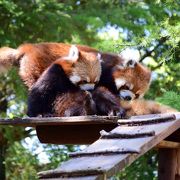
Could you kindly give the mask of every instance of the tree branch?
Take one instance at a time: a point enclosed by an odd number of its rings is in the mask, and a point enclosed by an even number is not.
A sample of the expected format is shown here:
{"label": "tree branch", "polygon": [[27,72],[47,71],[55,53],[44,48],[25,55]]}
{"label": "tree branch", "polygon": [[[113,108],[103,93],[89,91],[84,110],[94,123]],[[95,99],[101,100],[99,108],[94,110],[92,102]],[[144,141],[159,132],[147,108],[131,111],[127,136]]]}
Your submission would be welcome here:
{"label": "tree branch", "polygon": [[153,52],[160,46],[166,42],[169,38],[169,36],[164,36],[166,37],[162,37],[159,41],[158,39],[158,44],[150,51],[146,50],[146,52],[141,58],[139,62],[142,62],[146,57],[151,56],[152,52]]}

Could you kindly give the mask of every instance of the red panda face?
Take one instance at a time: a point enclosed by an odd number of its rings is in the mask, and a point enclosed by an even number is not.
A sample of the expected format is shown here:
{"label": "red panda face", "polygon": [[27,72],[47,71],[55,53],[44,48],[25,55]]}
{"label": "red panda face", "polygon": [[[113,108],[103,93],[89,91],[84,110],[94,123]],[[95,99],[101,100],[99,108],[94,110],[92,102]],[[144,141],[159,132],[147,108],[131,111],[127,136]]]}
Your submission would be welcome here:
{"label": "red panda face", "polygon": [[138,62],[130,58],[129,59],[129,55],[124,57],[125,56],[115,54],[107,53],[102,53],[102,58],[104,62],[108,68],[112,69],[112,75],[117,89],[119,93],[119,95],[121,99],[130,100],[142,97],[148,89],[150,84],[151,73],[149,69]]}
{"label": "red panda face", "polygon": [[150,84],[151,73],[150,70],[141,64],[132,60],[129,60],[124,68],[120,67],[116,67],[113,73],[113,75],[117,89],[119,90],[119,95],[121,99],[126,100],[131,100],[143,97],[145,93],[148,89]]}
{"label": "red panda face", "polygon": [[101,73],[101,64],[99,56],[98,57],[97,53],[85,52],[79,52],[78,48],[76,46],[72,46],[70,50],[69,55],[58,60],[67,75],[72,83],[78,86],[83,90],[93,90],[95,85],[99,82],[100,77]]}

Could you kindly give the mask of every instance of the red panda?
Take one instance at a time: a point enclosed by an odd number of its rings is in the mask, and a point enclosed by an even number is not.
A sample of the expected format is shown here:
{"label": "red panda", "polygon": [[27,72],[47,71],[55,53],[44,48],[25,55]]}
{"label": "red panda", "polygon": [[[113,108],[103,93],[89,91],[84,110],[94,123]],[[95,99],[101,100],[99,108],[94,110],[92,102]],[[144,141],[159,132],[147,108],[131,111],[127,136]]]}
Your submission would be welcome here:
{"label": "red panda", "polygon": [[[74,96],[78,94],[81,96],[76,103],[79,101],[83,103],[83,96],[85,100],[88,99],[87,93],[82,90],[92,90],[97,82],[98,83],[101,73],[101,65],[99,60],[95,53],[91,53],[83,52],[79,52],[78,48],[72,45],[68,56],[60,58],[55,61],[46,69],[35,83],[34,83],[29,92],[28,103],[28,115],[32,117],[33,116],[51,114],[56,114],[61,113],[56,111],[58,106],[56,102],[57,102],[61,99],[62,103],[63,98],[68,97],[68,93]],[[86,105],[81,105],[81,110],[86,109]],[[83,115],[80,111],[79,113],[75,113],[73,114]],[[78,99],[79,98],[73,98],[71,101],[74,99]],[[68,99],[66,103],[68,105]]]}
{"label": "red panda", "polygon": [[[55,61],[59,58],[65,56],[69,53],[70,45],[61,43],[41,43],[39,44],[27,44],[21,45],[18,49],[6,48],[1,48],[0,51],[0,67],[5,67],[6,69],[11,66],[14,65],[19,65],[19,72],[20,76],[30,91],[32,87],[44,71],[47,68]],[[85,62],[84,65],[79,63],[79,68],[78,72],[82,74],[84,78],[80,79],[76,74],[77,73],[71,73],[71,77],[69,77],[72,81],[76,82],[83,89],[91,88],[94,86],[91,84],[89,84],[90,79],[84,77],[88,76],[88,68],[86,72]],[[97,54],[98,51],[94,49],[87,46],[77,45],[79,51],[82,53],[86,54],[88,59],[88,53],[92,53]],[[99,72],[98,67],[99,66],[95,66],[93,70],[94,70],[93,76],[96,75],[96,71]],[[93,81],[97,82],[99,78],[93,80]],[[109,112],[105,112],[106,116]],[[111,112],[111,107],[109,107],[109,108]],[[87,60],[85,56],[85,61]]]}
{"label": "red panda", "polygon": [[[32,86],[37,80],[46,68],[50,66],[50,64],[59,58],[63,57],[68,55],[70,50],[71,46],[70,44],[58,43],[41,43],[37,44],[25,44],[21,45],[16,49],[14,49],[7,47],[0,48],[0,71],[8,70],[11,66],[19,66],[19,74],[21,78],[24,82],[26,86],[27,86],[29,90]],[[81,52],[91,52],[96,54],[97,52],[98,51],[93,48],[89,48],[91,47],[81,45],[77,45],[78,50]]]}
{"label": "red panda", "polygon": [[135,99],[137,100],[127,101],[120,101],[120,106],[124,108],[126,112],[126,118],[128,118],[132,116],[142,115],[153,114],[159,114],[164,113],[177,112],[177,110],[170,107],[169,106],[161,105],[158,103],[154,101],[150,100],[140,99]]}
{"label": "red panda", "polygon": [[[63,57],[68,55],[71,45],[62,43],[41,43],[37,44],[24,44],[15,49],[10,48],[6,47],[0,48],[0,70],[7,69],[13,65],[19,66],[19,72],[20,76],[29,89],[37,80],[46,68],[50,66],[50,64],[59,58]],[[102,53],[95,49],[88,46],[77,45],[78,50],[83,53],[84,52],[88,52],[96,54],[99,52],[100,53],[104,68],[104,72],[102,76],[102,83],[106,84],[115,94],[123,86],[129,86],[125,82],[127,79],[130,83],[136,81],[135,85],[131,91],[133,91],[133,94],[140,94],[148,89],[149,84],[146,84],[146,78],[148,79],[150,76],[150,71],[139,63],[134,62],[130,59],[125,61],[121,56],[115,54],[107,53]],[[146,71],[146,74],[143,78],[142,74]],[[141,89],[141,92],[138,92],[138,88]],[[106,78],[109,80],[104,80]],[[112,84],[115,82],[114,86]],[[83,71],[83,69],[80,70]]]}
{"label": "red panda", "polygon": [[102,74],[100,80],[100,84],[104,86],[108,89],[114,94],[118,94],[120,98],[124,100],[130,100],[143,97],[143,96],[147,91],[149,87],[150,83],[151,75],[151,71],[146,67],[140,63],[135,61],[135,60],[130,59],[125,61],[121,56],[114,54],[113,54],[106,53],[102,54],[101,58],[104,63],[102,65]]}
{"label": "red panda", "polygon": [[[116,97],[112,98],[113,95],[119,95],[123,99],[131,99],[135,97],[142,96],[149,87],[149,83],[150,71],[149,71],[139,63],[135,63],[131,60],[124,62],[123,58],[117,55],[108,53],[101,53],[102,65],[102,73],[99,84],[96,85],[96,89],[93,94],[93,98],[99,109],[100,114],[104,115],[111,114],[112,111],[116,111],[120,107],[116,100]],[[70,45],[65,44],[61,43],[43,43],[39,44],[29,44],[21,45],[18,49],[4,48],[0,48],[0,67],[4,67],[6,68],[12,65],[19,65],[20,68],[19,73],[21,77],[30,90],[41,75],[44,71],[46,69],[59,58],[67,55],[70,49]],[[87,77],[88,69],[85,64],[79,63],[78,73],[81,73],[81,79],[75,72],[71,72],[72,68],[68,63],[64,63],[64,61],[60,60],[60,65],[68,74],[70,71],[69,78],[74,84],[77,84],[84,89],[93,88],[94,85],[87,83],[91,80]],[[98,50],[85,46],[77,45],[78,48],[82,54],[86,54],[85,61],[93,54],[97,54]],[[94,73],[99,67],[94,66]],[[93,80],[97,83],[98,78]],[[143,77],[139,80],[138,76]]]}

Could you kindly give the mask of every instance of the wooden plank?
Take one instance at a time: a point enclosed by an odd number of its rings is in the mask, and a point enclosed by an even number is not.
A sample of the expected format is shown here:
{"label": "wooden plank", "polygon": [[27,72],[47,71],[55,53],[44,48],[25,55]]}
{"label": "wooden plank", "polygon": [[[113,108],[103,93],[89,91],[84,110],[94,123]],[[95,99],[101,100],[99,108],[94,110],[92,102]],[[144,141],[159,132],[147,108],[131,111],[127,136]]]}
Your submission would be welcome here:
{"label": "wooden plank", "polygon": [[0,119],[0,125],[8,125],[19,126],[34,127],[42,125],[66,125],[79,124],[77,125],[86,124],[101,124],[106,123],[104,124],[110,123],[108,124],[116,123],[117,125],[117,120],[120,118],[116,116],[75,116],[73,117],[41,117],[23,118],[5,119]]}
{"label": "wooden plank", "polygon": [[175,180],[180,180],[180,149],[176,149],[176,153],[177,161],[176,171]]}
{"label": "wooden plank", "polygon": [[[103,175],[98,177],[96,176],[88,176],[80,177],[76,177],[70,178],[69,176],[68,180],[96,180],[98,178],[100,180],[106,180],[106,179]],[[49,178],[52,180],[64,180],[67,178],[62,177],[64,178],[58,178],[60,177],[56,178]],[[44,180],[42,179],[47,180],[48,180],[48,178],[41,178],[41,180]]]}
{"label": "wooden plank", "polygon": [[92,143],[100,137],[100,133],[99,133],[102,129],[106,129],[104,130],[109,131],[118,126],[116,125],[118,124],[110,123],[103,123],[101,124],[84,124],[78,125],[80,124],[69,125],[65,125],[51,126],[53,125],[47,126],[38,126],[36,127],[37,135],[41,143],[61,144],[90,144]]}
{"label": "wooden plank", "polygon": [[[130,138],[130,139],[126,138],[122,139],[100,139],[88,147],[84,150],[78,155],[66,162],[62,164],[59,168],[55,169],[54,173],[60,173],[67,176],[71,177],[73,173],[78,172],[80,177],[84,175],[80,173],[84,171],[88,174],[94,172],[94,170],[98,170],[98,171],[107,175],[107,178],[113,175],[126,166],[132,163],[136,159],[142,155],[150,149],[155,146],[160,142],[179,128],[180,128],[180,120],[173,120],[175,116],[171,116],[172,120],[164,122],[154,124],[150,124],[139,126],[120,126],[112,130],[111,133],[121,133],[128,132],[132,134],[133,131],[138,132],[145,131],[143,132],[150,131],[155,131],[155,136],[149,137]],[[119,154],[117,153],[113,154],[109,154],[105,152],[109,151],[115,151],[119,150],[128,149],[139,152],[140,153],[126,154]],[[48,175],[49,171],[44,172],[44,174]],[[97,155],[100,151],[102,155]],[[42,175],[42,173],[39,174]]]}
{"label": "wooden plank", "polygon": [[180,148],[180,143],[168,141],[163,140],[165,141],[160,142],[156,147],[157,148],[165,148],[176,149]]}
{"label": "wooden plank", "polygon": [[138,119],[134,119],[122,120],[118,120],[118,124],[121,125],[137,126],[149,124],[153,124],[162,122],[171,121],[175,120],[176,118],[177,117],[173,114],[160,114],[162,115],[158,115],[158,116],[153,118],[149,117]]}
{"label": "wooden plank", "polygon": [[180,155],[180,151],[176,149],[169,149],[163,148],[165,149],[159,149],[159,156],[158,154],[159,159],[158,174],[158,180],[174,180],[179,178],[180,176],[178,170],[180,167],[180,165],[178,161]]}

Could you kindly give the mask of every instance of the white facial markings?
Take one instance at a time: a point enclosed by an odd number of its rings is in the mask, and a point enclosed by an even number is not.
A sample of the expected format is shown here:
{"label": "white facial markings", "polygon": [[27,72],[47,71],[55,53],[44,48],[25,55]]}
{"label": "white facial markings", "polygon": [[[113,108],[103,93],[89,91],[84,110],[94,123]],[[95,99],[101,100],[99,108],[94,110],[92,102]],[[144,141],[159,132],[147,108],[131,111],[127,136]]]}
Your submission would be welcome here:
{"label": "white facial markings", "polygon": [[95,83],[98,83],[99,81],[99,77],[96,77],[95,79]]}
{"label": "white facial markings", "polygon": [[71,77],[69,78],[72,83],[75,84],[76,84],[81,81],[81,77],[77,75],[71,75],[73,76],[69,76]]}
{"label": "white facial markings", "polygon": [[99,52],[97,55],[97,61],[98,59],[101,63],[103,61],[101,57],[101,54]]}
{"label": "white facial markings", "polygon": [[121,90],[119,93],[120,98],[124,100],[128,100],[129,101],[134,99],[135,97],[134,93],[133,93],[129,90]]}
{"label": "white facial markings", "polygon": [[68,56],[67,56],[61,58],[64,59],[68,61],[76,62],[78,60],[79,56],[79,52],[78,48],[74,45],[72,45],[69,51],[69,52]]}
{"label": "white facial markings", "polygon": [[134,85],[132,83],[130,86],[131,91],[134,87]]}
{"label": "white facial markings", "polygon": [[88,76],[86,79],[88,83],[90,82],[90,78]]}
{"label": "white facial markings", "polygon": [[123,60],[122,64],[124,65],[121,65],[125,68],[134,68],[137,62],[139,61],[140,57],[139,51],[131,48],[126,48],[128,49],[124,49],[121,53],[120,51],[119,57]]}
{"label": "white facial markings", "polygon": [[116,67],[117,69],[122,70],[126,68],[124,65],[117,65]]}
{"label": "white facial markings", "polygon": [[85,91],[93,90],[95,86],[95,84],[91,83],[86,83],[88,84],[84,84],[80,85],[81,90],[87,90]]}
{"label": "white facial markings", "polygon": [[125,85],[131,90],[133,89],[134,85],[130,83],[126,83]]}
{"label": "white facial markings", "polygon": [[139,99],[143,98],[144,94],[140,94],[138,98]]}
{"label": "white facial markings", "polygon": [[118,89],[126,84],[126,80],[123,78],[117,78],[116,80],[115,78],[115,82],[117,89]]}

